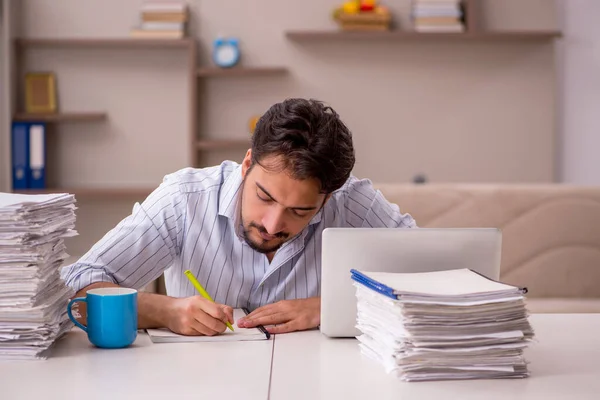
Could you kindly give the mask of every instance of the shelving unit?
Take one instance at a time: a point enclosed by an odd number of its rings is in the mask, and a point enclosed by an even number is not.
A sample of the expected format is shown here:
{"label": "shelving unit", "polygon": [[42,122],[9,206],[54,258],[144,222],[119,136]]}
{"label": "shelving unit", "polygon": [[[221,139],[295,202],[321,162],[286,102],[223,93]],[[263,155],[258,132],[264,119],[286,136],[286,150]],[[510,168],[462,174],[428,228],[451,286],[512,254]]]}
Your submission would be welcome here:
{"label": "shelving unit", "polygon": [[[238,66],[231,68],[219,68],[213,67],[197,68],[197,75],[198,79],[222,78],[240,78],[281,76],[288,73],[288,68],[280,66]],[[196,153],[194,161],[194,166],[201,167],[199,153],[203,152],[224,150],[242,148],[250,146],[250,139],[202,139],[199,135],[194,145]]]}
{"label": "shelving unit", "polygon": [[13,116],[13,121],[28,122],[84,122],[101,121],[107,119],[107,114],[103,112],[70,112],[72,113],[42,114],[18,113]]}
{"label": "shelving unit", "polygon": [[85,188],[69,187],[63,188],[57,187],[59,188],[50,188],[39,190],[40,189],[21,190],[15,191],[15,193],[28,194],[39,194],[62,193],[69,193],[73,194],[78,198],[90,197],[96,199],[111,199],[120,198],[145,197],[150,194],[153,190],[152,188]]}
{"label": "shelving unit", "polygon": [[246,77],[261,76],[280,75],[288,72],[287,68],[283,67],[235,67],[230,69],[214,68],[200,68],[196,71],[199,78],[209,78],[232,77]]}
{"label": "shelving unit", "polygon": [[288,39],[296,41],[317,41],[342,40],[346,41],[361,40],[372,40],[407,41],[438,41],[442,40],[457,41],[545,41],[556,39],[562,36],[561,32],[557,31],[508,31],[486,32],[481,31],[477,32],[455,33],[427,33],[396,31],[383,32],[383,31],[366,32],[336,31],[333,30],[329,31],[289,31],[285,34]]}
{"label": "shelving unit", "polygon": [[[193,38],[175,39],[98,38],[24,38],[14,40],[17,61],[27,49],[36,48],[103,49],[160,49],[179,48],[187,50],[188,69],[189,107],[190,120],[189,124],[190,158],[192,165],[199,166],[199,152],[241,148],[250,144],[250,140],[238,139],[202,139],[198,131],[198,92],[197,87],[199,79],[223,78],[264,77],[287,75],[288,69],[282,66],[238,66],[233,68],[197,67],[197,55],[196,42]],[[17,121],[38,121],[52,123],[75,122],[94,122],[106,120],[109,116],[103,112],[64,112],[55,114],[38,114],[16,113],[13,119]],[[104,197],[136,195],[140,193],[137,189],[132,191],[112,188],[100,189],[86,189],[68,188],[84,196],[95,195]],[[49,192],[55,191],[49,188]]]}
{"label": "shelving unit", "polygon": [[[231,68],[199,67],[197,63],[197,44],[195,38],[171,39],[139,39],[126,37],[90,38],[23,38],[14,40],[17,69],[19,73],[19,61],[26,50],[36,48],[58,48],[91,50],[89,49],[182,49],[186,51],[188,66],[189,142],[189,158],[193,166],[200,167],[200,160],[203,152],[219,151],[241,148],[250,144],[250,139],[204,138],[198,128],[198,84],[208,79],[273,77],[286,75],[289,71],[285,66],[238,66]],[[388,31],[344,31],[335,29],[327,30],[292,30],[285,32],[285,37],[291,41],[311,43],[366,41],[416,42],[512,41],[535,42],[547,42],[562,37],[561,32],[556,30],[536,31],[486,31],[478,25],[478,8],[481,4],[481,0],[463,0],[464,4],[466,32],[462,33],[425,33],[398,30]],[[69,123],[102,122],[110,117],[104,112],[63,112],[51,115],[45,114],[30,114],[17,112],[14,116],[14,121],[41,121],[51,123]],[[102,189],[109,194],[120,193],[124,195],[138,192],[112,188]],[[74,189],[81,193],[94,193],[102,196],[102,190],[94,189]]]}
{"label": "shelving unit", "polygon": [[194,46],[195,42],[192,38],[174,39],[146,39],[124,38],[20,38],[15,40],[16,49],[25,49],[29,47],[50,47],[73,48],[77,47],[94,48],[186,48]]}
{"label": "shelving unit", "polygon": [[407,41],[415,42],[424,41],[548,41],[561,37],[562,33],[556,30],[544,31],[486,31],[479,25],[478,16],[481,0],[463,0],[465,16],[465,32],[449,33],[442,32],[430,33],[400,30],[384,31],[357,31],[325,30],[287,31],[285,34],[288,39],[299,42],[343,40],[347,41],[358,40],[372,40]]}
{"label": "shelving unit", "polygon": [[[189,127],[190,153],[191,159],[195,160],[196,151],[194,146],[197,134],[196,122],[197,80],[196,42],[193,38],[173,39],[140,39],[123,37],[125,38],[18,38],[14,40],[16,75],[20,81],[24,75],[22,59],[25,51],[35,48],[58,48],[79,50],[110,49],[153,49],[157,50],[166,49],[182,49],[186,51],[188,78]],[[109,116],[104,112],[61,112],[54,114],[34,114],[18,112],[12,117],[15,121],[56,123],[85,122],[100,122],[106,120]],[[148,189],[136,189],[108,187],[106,188],[51,188],[43,190],[31,190],[21,191],[21,193],[44,193],[67,192],[83,197],[117,198],[138,197],[147,195],[152,191]]]}

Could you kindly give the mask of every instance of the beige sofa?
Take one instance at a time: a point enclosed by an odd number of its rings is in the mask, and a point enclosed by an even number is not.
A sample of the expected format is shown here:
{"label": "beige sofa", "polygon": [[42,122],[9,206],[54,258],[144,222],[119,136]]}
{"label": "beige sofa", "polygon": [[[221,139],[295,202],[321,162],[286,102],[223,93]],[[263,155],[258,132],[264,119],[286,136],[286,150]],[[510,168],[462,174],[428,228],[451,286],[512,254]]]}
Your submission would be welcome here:
{"label": "beige sofa", "polygon": [[528,305],[531,312],[600,312],[600,187],[580,187],[564,185],[517,185],[403,184],[375,184],[388,200],[398,204],[402,212],[408,212],[414,217],[420,227],[498,227],[503,233],[501,280],[529,288]]}

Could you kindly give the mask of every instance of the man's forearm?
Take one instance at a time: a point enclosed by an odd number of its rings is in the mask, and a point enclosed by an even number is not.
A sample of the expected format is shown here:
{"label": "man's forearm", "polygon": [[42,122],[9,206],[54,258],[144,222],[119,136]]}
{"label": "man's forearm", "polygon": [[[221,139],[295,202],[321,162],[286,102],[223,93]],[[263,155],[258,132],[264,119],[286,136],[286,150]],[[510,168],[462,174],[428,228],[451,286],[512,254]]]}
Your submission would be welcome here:
{"label": "man's forearm", "polygon": [[163,328],[168,327],[168,321],[173,312],[172,309],[172,304],[175,299],[165,295],[144,292],[140,292],[138,295],[138,326],[140,329],[153,328]]}
{"label": "man's forearm", "polygon": [[[138,292],[138,329],[167,327],[167,322],[171,314],[172,302],[176,299],[164,295],[142,292]],[[85,297],[88,290],[96,288],[109,287],[121,287],[113,283],[103,282],[99,282],[90,285],[77,292],[76,297]],[[86,318],[87,316],[85,303],[77,303],[80,316],[77,320],[86,326]]]}

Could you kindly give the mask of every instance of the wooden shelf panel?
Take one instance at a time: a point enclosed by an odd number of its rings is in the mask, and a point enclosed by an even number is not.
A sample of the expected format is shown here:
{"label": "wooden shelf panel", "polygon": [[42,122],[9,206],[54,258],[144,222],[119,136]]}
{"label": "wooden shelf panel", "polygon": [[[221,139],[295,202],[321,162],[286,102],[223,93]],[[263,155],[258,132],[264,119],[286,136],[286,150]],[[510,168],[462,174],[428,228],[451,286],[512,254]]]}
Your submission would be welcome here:
{"label": "wooden shelf panel", "polygon": [[15,40],[15,44],[19,47],[76,47],[99,48],[183,48],[193,45],[194,41],[190,38],[176,39],[146,39],[128,38],[123,38],[32,38],[23,38]]}
{"label": "wooden shelf panel", "polygon": [[250,139],[224,139],[220,140],[214,139],[216,140],[200,140],[196,142],[196,148],[199,150],[220,150],[224,149],[250,147],[251,143]]}
{"label": "wooden shelf panel", "polygon": [[285,67],[244,67],[222,68],[211,67],[207,68],[199,68],[197,71],[197,76],[202,78],[219,77],[248,76],[250,77],[255,76],[260,76],[279,75],[287,73],[288,69]]}
{"label": "wooden shelf panel", "polygon": [[35,189],[15,190],[14,193],[27,194],[40,194],[63,193],[67,193],[75,195],[75,197],[90,197],[106,199],[113,198],[139,198],[148,196],[154,189],[146,188],[76,188],[70,187],[72,188],[59,188]]}
{"label": "wooden shelf panel", "polygon": [[380,40],[415,41],[428,41],[452,39],[455,40],[479,40],[483,41],[506,40],[524,41],[535,40],[549,40],[561,37],[563,34],[559,31],[509,31],[454,33],[428,33],[397,31],[375,31],[371,32],[361,31],[345,31],[330,30],[326,31],[287,31],[285,36],[292,40],[301,41],[344,40],[355,40],[359,39]]}
{"label": "wooden shelf panel", "polygon": [[96,121],[105,120],[107,117],[107,113],[103,112],[72,112],[68,113],[44,114],[20,113],[14,114],[13,121],[34,122],[34,121],[41,122],[75,122]]}

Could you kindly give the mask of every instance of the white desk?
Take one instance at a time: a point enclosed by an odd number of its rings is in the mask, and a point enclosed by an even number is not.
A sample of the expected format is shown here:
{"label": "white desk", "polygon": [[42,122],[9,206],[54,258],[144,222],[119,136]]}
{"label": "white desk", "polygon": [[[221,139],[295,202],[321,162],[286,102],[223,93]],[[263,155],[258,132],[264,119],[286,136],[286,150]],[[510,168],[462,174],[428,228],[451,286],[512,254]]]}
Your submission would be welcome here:
{"label": "white desk", "polygon": [[91,400],[100,399],[240,399],[267,399],[273,345],[273,341],[242,342],[153,344],[145,333],[140,333],[131,348],[114,350],[96,348],[88,342],[85,333],[75,328],[65,338],[61,339],[47,360],[25,361],[0,361],[0,399],[6,400],[31,399]]}
{"label": "white desk", "polygon": [[244,342],[152,344],[146,334],[140,334],[132,347],[119,350],[98,349],[89,344],[84,333],[75,329],[59,342],[48,360],[38,361],[0,362],[0,399],[62,399],[183,399],[307,399],[446,399],[450,398],[471,399],[600,399],[600,314],[574,315],[559,315],[543,314],[530,317],[538,339],[526,352],[532,374],[530,378],[519,380],[494,380],[406,383],[386,373],[380,365],[362,356],[355,339],[328,339],[318,331],[278,335],[271,341]]}
{"label": "white desk", "polygon": [[270,396],[270,400],[317,399],[437,399],[500,399],[504,400],[521,399],[600,399],[600,314],[576,315],[561,315],[541,314],[530,317],[539,342],[532,344],[525,354],[530,363],[531,377],[519,380],[477,380],[467,381],[406,383],[391,375],[386,374],[379,364],[361,355],[356,339],[328,339],[317,331],[276,336]]}

